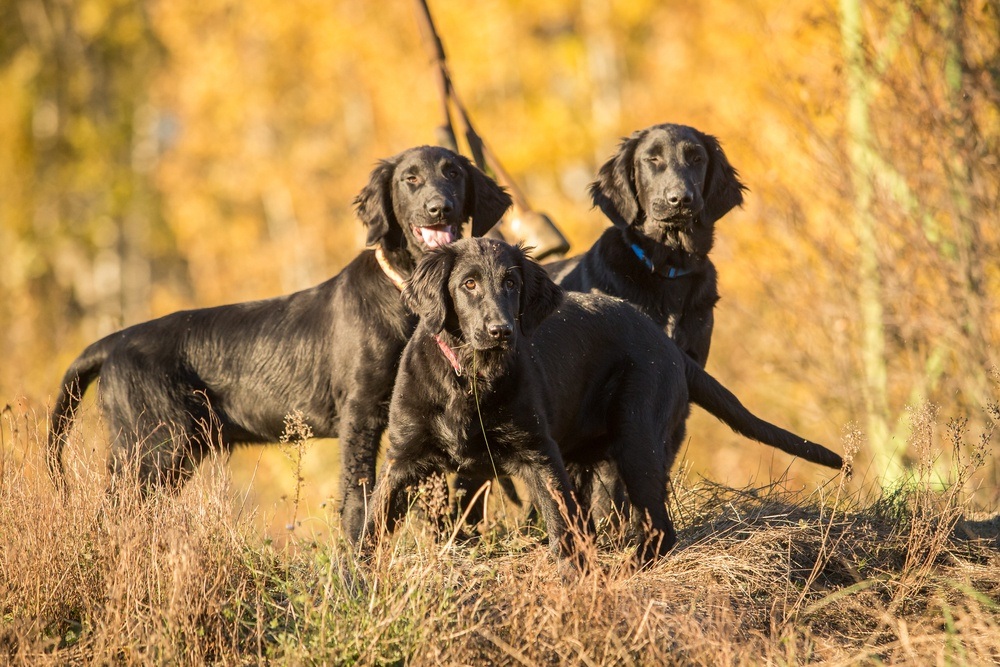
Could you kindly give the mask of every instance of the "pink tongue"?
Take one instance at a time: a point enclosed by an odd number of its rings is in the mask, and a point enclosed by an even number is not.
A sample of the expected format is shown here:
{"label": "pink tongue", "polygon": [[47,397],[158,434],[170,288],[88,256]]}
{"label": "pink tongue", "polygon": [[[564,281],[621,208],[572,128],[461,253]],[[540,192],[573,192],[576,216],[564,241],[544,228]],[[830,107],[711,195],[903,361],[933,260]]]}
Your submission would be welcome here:
{"label": "pink tongue", "polygon": [[455,239],[450,226],[443,226],[423,227],[419,228],[422,239],[429,248],[438,248],[452,243]]}

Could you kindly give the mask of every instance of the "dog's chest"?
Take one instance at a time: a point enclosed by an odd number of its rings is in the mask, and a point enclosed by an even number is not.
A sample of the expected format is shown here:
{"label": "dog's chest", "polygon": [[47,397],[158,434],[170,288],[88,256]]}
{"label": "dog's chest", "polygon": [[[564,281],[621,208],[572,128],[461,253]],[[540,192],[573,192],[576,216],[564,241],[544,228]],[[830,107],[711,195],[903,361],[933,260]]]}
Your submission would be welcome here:
{"label": "dog's chest", "polygon": [[434,435],[440,449],[450,461],[456,471],[467,472],[482,470],[491,472],[530,439],[530,435],[515,417],[513,405],[494,401],[489,393],[453,396],[443,412],[434,421]]}
{"label": "dog's chest", "polygon": [[634,302],[642,305],[641,309],[664,328],[669,336],[679,326],[686,310],[690,309],[690,302],[699,278],[693,276],[682,279],[670,281],[658,279],[655,284],[656,289],[643,290],[642,294],[638,296]]}

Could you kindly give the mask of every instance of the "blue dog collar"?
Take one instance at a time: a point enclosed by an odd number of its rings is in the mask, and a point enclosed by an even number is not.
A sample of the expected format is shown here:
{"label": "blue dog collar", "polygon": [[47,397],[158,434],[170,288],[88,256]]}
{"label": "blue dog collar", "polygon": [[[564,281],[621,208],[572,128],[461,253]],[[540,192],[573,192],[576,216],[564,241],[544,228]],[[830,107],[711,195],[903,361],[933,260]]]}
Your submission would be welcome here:
{"label": "blue dog collar", "polygon": [[[655,272],[655,267],[652,261],[637,243],[633,243],[630,247],[638,259],[644,263],[651,272]],[[673,279],[687,275],[693,272],[689,269],[679,269],[675,267],[668,267],[666,273],[662,274],[669,279]]]}

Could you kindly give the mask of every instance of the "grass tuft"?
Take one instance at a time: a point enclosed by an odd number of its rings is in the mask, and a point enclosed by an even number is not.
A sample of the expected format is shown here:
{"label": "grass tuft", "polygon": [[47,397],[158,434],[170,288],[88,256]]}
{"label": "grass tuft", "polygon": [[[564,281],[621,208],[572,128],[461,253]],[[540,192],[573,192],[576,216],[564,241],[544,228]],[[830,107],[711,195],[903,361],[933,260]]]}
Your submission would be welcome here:
{"label": "grass tuft", "polygon": [[[891,489],[863,488],[837,477],[809,493],[788,488],[784,480],[737,490],[678,473],[671,485],[670,503],[679,529],[679,546],[667,559],[638,572],[632,566],[632,552],[588,546],[592,569],[566,584],[546,547],[510,519],[499,518],[480,540],[457,539],[454,527],[421,518],[439,516],[448,501],[437,481],[418,491],[399,535],[362,562],[342,540],[307,538],[298,530],[280,547],[260,534],[242,490],[233,489],[224,460],[207,462],[181,492],[111,503],[99,457],[75,456],[70,494],[64,502],[44,475],[44,419],[12,406],[0,418],[0,662],[17,665],[76,664],[480,664],[695,665],[804,664],[996,664],[1000,658],[1000,518],[970,509],[970,479],[987,458],[992,429],[973,435],[962,421],[941,422],[933,408],[914,411],[912,476]],[[299,457],[308,435],[291,419],[287,450]],[[843,445],[850,457],[864,444],[855,430],[846,431]],[[102,449],[85,434],[70,445],[76,453]],[[950,449],[951,470],[942,473],[941,447]]]}

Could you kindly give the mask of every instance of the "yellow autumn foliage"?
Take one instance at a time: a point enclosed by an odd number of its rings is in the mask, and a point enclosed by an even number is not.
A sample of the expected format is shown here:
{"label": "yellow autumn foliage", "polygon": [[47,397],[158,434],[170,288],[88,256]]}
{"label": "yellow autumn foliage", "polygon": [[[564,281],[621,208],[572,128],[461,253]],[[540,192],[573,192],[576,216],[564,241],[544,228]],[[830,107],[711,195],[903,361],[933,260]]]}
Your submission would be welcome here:
{"label": "yellow autumn foliage", "polygon": [[[650,124],[678,121],[717,136],[750,189],[745,207],[719,221],[715,252],[722,293],[709,369],[763,416],[837,448],[847,423],[868,423],[872,392],[881,393],[895,449],[905,451],[905,405],[929,401],[981,422],[980,405],[997,397],[997,378],[991,375],[1000,330],[997,211],[1000,200],[1000,51],[996,3],[726,0],[709,3],[595,0],[490,0],[476,3],[432,2],[456,87],[479,129],[535,207],[548,213],[571,241],[573,253],[584,251],[609,223],[590,204],[585,188],[622,136]],[[48,405],[66,364],[91,340],[126,325],[175,310],[270,296],[315,284],[338,271],[362,247],[363,234],[350,205],[376,161],[412,145],[434,142],[442,118],[432,65],[418,27],[414,1],[220,0],[10,0],[0,10],[0,342],[5,350],[0,398]],[[696,414],[686,456],[712,478],[737,483],[783,471],[789,460],[750,445]],[[871,135],[863,143],[873,197],[860,216],[852,160],[843,11],[854,4],[861,10],[863,62],[857,65]],[[869,335],[882,342],[886,387],[872,386],[863,350]],[[858,315],[863,302],[879,302],[883,314],[876,331]],[[859,257],[875,257],[876,282],[859,280]],[[859,241],[862,224],[873,224],[874,248]],[[796,463],[797,478],[820,479],[821,472]],[[257,450],[242,455],[254,467]]]}

